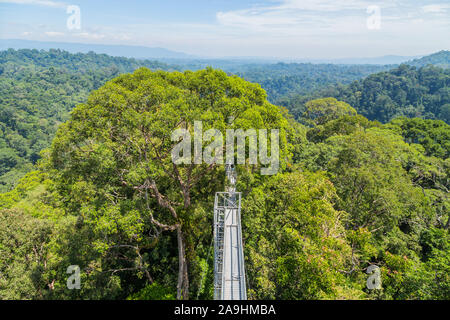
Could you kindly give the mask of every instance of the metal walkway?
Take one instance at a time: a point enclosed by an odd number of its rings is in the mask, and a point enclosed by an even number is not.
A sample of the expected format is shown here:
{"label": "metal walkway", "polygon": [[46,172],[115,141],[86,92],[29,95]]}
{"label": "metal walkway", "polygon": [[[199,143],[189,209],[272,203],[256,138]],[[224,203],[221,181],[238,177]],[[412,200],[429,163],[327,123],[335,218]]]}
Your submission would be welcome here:
{"label": "metal walkway", "polygon": [[227,192],[217,192],[215,196],[214,213],[214,270],[215,274],[214,285],[214,300],[247,300],[242,238],[241,223],[241,193],[235,191],[235,183],[236,179],[234,169],[232,165],[227,165],[226,169],[228,178],[230,185]]}

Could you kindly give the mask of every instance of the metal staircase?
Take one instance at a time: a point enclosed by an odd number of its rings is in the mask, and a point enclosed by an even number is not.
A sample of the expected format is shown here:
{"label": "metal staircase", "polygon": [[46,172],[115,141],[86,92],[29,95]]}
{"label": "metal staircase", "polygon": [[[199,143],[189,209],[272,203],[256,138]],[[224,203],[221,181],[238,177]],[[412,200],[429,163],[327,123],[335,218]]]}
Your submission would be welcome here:
{"label": "metal staircase", "polygon": [[226,173],[228,185],[226,192],[217,192],[215,196],[214,213],[214,300],[247,300],[242,238],[241,221],[241,193],[235,191],[236,173],[233,164],[226,164]]}

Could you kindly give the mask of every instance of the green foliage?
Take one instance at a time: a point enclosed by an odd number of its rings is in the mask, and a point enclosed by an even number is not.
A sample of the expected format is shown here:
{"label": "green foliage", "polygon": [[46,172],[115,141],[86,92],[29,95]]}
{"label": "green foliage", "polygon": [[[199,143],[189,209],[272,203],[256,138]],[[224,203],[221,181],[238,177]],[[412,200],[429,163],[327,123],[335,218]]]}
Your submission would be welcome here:
{"label": "green foliage", "polygon": [[[235,76],[229,77],[223,71],[208,69],[195,72],[153,72],[143,67],[131,74],[119,76],[91,94],[86,104],[81,104],[74,109],[71,120],[60,126],[52,145],[46,167],[52,174],[58,191],[65,198],[65,206],[76,215],[80,215],[100,239],[93,243],[96,249],[103,254],[110,254],[116,247],[135,248],[137,256],[135,267],[147,277],[150,282],[155,273],[160,278],[166,271],[154,255],[159,244],[169,257],[163,265],[167,268],[176,268],[173,250],[177,250],[181,256],[186,255],[192,277],[191,286],[198,292],[207,293],[202,280],[204,272],[201,263],[208,251],[206,244],[210,242],[211,208],[215,189],[222,185],[223,165],[173,164],[171,154],[174,143],[170,140],[174,129],[185,128],[193,135],[193,121],[203,121],[203,131],[213,127],[224,133],[229,128],[277,128],[280,133],[280,150],[281,168],[285,167],[286,161],[290,156],[288,138],[292,131],[282,109],[267,102],[265,92],[256,84],[252,84]],[[185,298],[188,293],[187,280],[176,280],[175,275],[171,274],[160,284],[172,286],[178,281],[178,295],[182,285]],[[167,248],[162,239],[171,239],[173,230],[177,230],[178,246]],[[180,279],[188,279],[187,271],[184,266],[179,272],[183,274]],[[202,242],[205,250],[196,250]],[[210,143],[204,140],[204,146]]]}
{"label": "green foliage", "polygon": [[393,130],[400,134],[407,143],[421,144],[425,149],[425,155],[437,157],[444,159],[450,157],[450,126],[444,122],[439,120],[425,120],[416,118],[410,119],[403,117],[395,119],[390,122],[391,125],[385,126],[389,128],[393,127]]}
{"label": "green foliage", "polygon": [[69,119],[69,113],[78,103],[85,102],[89,93],[120,73],[131,72],[140,67],[145,66],[157,69],[172,69],[168,65],[151,61],[138,61],[133,59],[119,58],[91,53],[85,54],[72,54],[59,50],[42,51],[34,50],[14,50],[0,51],[0,67],[3,71],[0,75],[0,193],[10,190],[21,177],[30,170],[40,157],[40,151],[49,146],[59,124]]}
{"label": "green foliage", "polygon": [[278,104],[282,103],[286,98],[295,95],[304,95],[325,88],[330,85],[334,85],[338,83],[348,84],[355,80],[360,79],[373,73],[388,70],[390,66],[364,65],[344,65],[322,64],[300,63],[277,63],[275,64],[257,64],[241,65],[234,67],[225,66],[223,69],[237,75],[249,81],[259,83],[263,89],[267,90],[269,101]]}
{"label": "green foliage", "polygon": [[0,258],[0,299],[42,299],[46,296],[43,292],[45,283],[42,278],[42,272],[45,267],[47,259],[47,244],[50,240],[52,232],[52,224],[48,222],[33,217],[18,210],[1,210],[0,215]]}
{"label": "green foliage", "polygon": [[444,68],[450,68],[450,51],[443,50],[441,51],[433,54],[408,62],[409,65],[417,67],[422,67],[430,65],[433,65]]}
{"label": "green foliage", "polygon": [[335,98],[326,98],[322,99],[318,99],[310,101],[306,103],[306,110],[302,117],[309,123],[316,125],[323,125],[331,120],[335,120],[345,115],[356,115],[356,111],[351,106],[344,102],[336,100]]}
{"label": "green foliage", "polygon": [[[450,299],[450,272],[449,125],[439,120],[397,118],[384,125],[357,114],[355,109],[371,114],[370,119],[387,120],[397,113],[396,105],[380,104],[380,95],[405,97],[432,108],[439,101],[446,102],[447,71],[433,68],[416,69],[403,67],[339,89],[350,93],[341,101],[334,98],[303,100],[293,115],[309,126],[298,123],[284,109],[268,103],[265,91],[258,85],[213,69],[179,72],[151,71],[145,68],[115,78],[87,96],[88,91],[121,72],[130,71],[142,62],[93,54],[72,55],[59,51],[9,51],[0,54],[4,74],[0,76],[0,88],[14,97],[1,95],[0,175],[4,185],[22,177],[10,191],[0,194],[0,299],[172,299],[176,298],[211,299],[213,286],[212,219],[214,192],[224,189],[223,166],[179,164],[174,166],[171,160],[171,132],[183,127],[193,134],[193,121],[203,120],[203,131],[214,127],[224,133],[227,128],[280,128],[281,169],[276,176],[260,176],[260,165],[239,165],[237,190],[242,192],[243,231],[249,298],[255,299]],[[372,291],[366,288],[367,266],[375,264],[381,268],[382,290]],[[77,264],[81,270],[81,290],[68,290],[66,268]],[[119,70],[109,72],[102,68],[114,62]],[[50,142],[57,125],[58,130],[50,148],[37,155]],[[82,89],[79,96],[65,86]],[[94,77],[100,70],[105,72],[101,78]],[[36,170],[24,175],[37,162]],[[83,100],[70,114],[71,106]],[[19,67],[20,61],[27,61],[27,66]]]}
{"label": "green foliage", "polygon": [[402,65],[395,69],[370,75],[364,79],[355,81],[348,85],[339,84],[308,94],[283,99],[280,103],[287,108],[298,120],[305,110],[305,105],[309,100],[327,97],[333,97],[349,104],[361,114],[371,120],[377,120],[384,123],[401,116],[431,119],[440,119],[448,122],[448,105],[450,101],[450,69],[443,69],[432,66],[423,67],[419,69],[406,65]]}
{"label": "green foliage", "polygon": [[349,135],[357,131],[363,130],[367,129],[371,127],[379,126],[379,123],[373,122],[360,115],[343,115],[337,119],[333,120],[327,122],[322,125],[318,125],[311,129],[307,133],[307,139],[315,143],[323,142],[332,136],[339,135]]}
{"label": "green foliage", "polygon": [[175,300],[176,296],[173,291],[169,288],[160,285],[156,283],[151,284],[145,287],[145,288],[138,292],[133,294],[129,297],[128,296],[127,300]]}
{"label": "green foliage", "polygon": [[345,230],[342,224],[346,214],[333,208],[333,204],[337,199],[334,187],[323,173],[295,172],[274,177],[264,185],[255,188],[246,196],[243,205],[243,222],[246,232],[244,233],[246,264],[248,275],[249,296],[253,299],[344,299],[361,298],[365,294],[359,289],[348,287],[343,271],[351,265],[351,248],[345,240]]}
{"label": "green foliage", "polygon": [[[347,213],[343,223],[347,232],[347,239],[352,249],[352,267],[348,277],[352,283],[360,283],[368,277],[361,272],[370,264],[376,264],[382,267],[382,290],[376,293],[366,291],[369,298],[384,299],[448,299],[450,292],[448,288],[448,268],[444,265],[448,258],[448,250],[445,243],[448,236],[449,219],[448,178],[448,158],[445,150],[448,125],[441,121],[399,118],[386,125],[371,122],[359,116],[344,116],[309,129],[306,134],[309,142],[294,155],[300,165],[311,170],[325,170],[333,183],[338,197],[334,207]],[[429,252],[434,252],[433,261],[428,260]]]}

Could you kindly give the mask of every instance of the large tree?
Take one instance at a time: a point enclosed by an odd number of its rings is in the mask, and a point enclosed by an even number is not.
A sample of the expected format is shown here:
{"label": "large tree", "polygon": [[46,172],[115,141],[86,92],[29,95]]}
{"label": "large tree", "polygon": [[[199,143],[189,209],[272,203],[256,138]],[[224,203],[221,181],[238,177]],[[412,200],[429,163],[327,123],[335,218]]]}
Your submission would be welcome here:
{"label": "large tree", "polygon": [[[229,128],[280,129],[280,160],[285,159],[288,155],[287,133],[288,123],[281,109],[267,102],[265,93],[258,84],[253,84],[236,77],[229,77],[222,71],[208,69],[195,72],[155,72],[142,68],[131,74],[119,76],[91,94],[86,104],[79,105],[72,113],[71,120],[61,126],[52,145],[49,163],[62,194],[66,195],[66,201],[69,208],[94,221],[100,226],[108,225],[105,235],[113,228],[130,228],[129,238],[135,246],[137,239],[145,238],[145,234],[154,229],[156,233],[175,231],[177,235],[178,259],[177,299],[187,299],[189,295],[189,257],[195,255],[193,245],[195,223],[193,219],[200,207],[207,208],[215,190],[221,190],[223,165],[215,164],[175,164],[171,156],[174,145],[171,134],[177,129],[186,129],[194,137],[194,121],[202,121],[203,131],[214,128],[223,133]],[[211,142],[204,141],[203,146]]]}

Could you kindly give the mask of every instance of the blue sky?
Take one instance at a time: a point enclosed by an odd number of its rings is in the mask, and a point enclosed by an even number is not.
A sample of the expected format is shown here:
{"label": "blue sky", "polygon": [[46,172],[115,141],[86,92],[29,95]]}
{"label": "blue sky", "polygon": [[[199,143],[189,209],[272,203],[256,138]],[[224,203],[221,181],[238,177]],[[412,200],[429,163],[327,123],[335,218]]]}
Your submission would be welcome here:
{"label": "blue sky", "polygon": [[[13,38],[48,41],[157,46],[196,55],[221,57],[226,56],[250,56],[296,58],[318,58],[370,57],[394,54],[410,56],[427,54],[437,51],[450,49],[450,0],[430,0],[258,0],[165,0],[161,1],[115,0],[66,1],[52,0],[0,0],[0,38]],[[66,24],[70,15],[66,11],[68,5],[78,5],[81,15],[81,28],[69,30]],[[377,7],[368,10],[372,5]]]}

